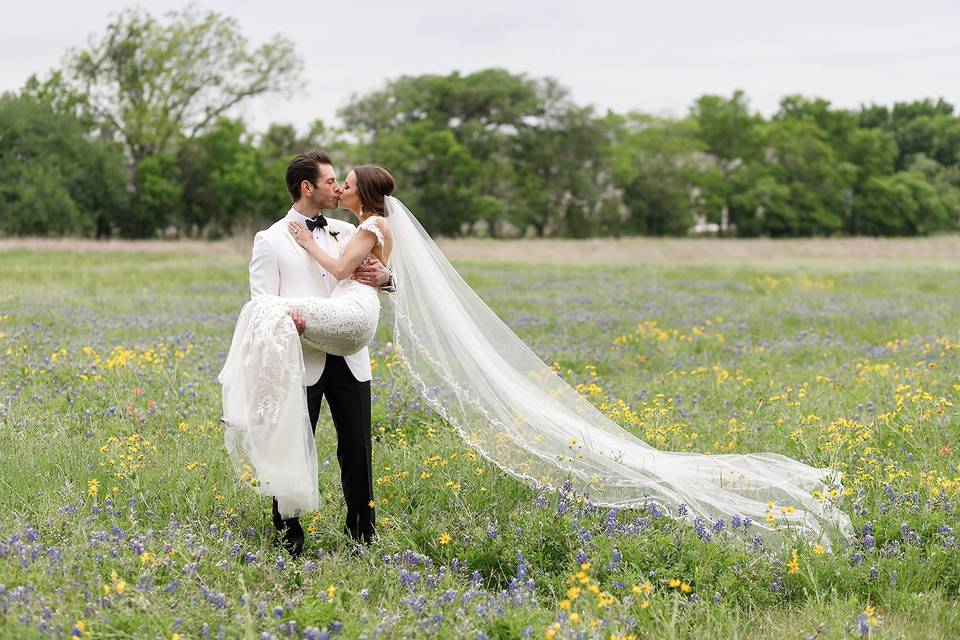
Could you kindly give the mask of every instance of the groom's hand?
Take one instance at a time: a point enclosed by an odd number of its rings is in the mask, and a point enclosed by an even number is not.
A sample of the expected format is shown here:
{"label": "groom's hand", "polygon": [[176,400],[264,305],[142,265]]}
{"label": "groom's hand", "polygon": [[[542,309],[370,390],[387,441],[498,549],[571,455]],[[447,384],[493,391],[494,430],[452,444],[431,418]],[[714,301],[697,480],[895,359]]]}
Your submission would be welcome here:
{"label": "groom's hand", "polygon": [[292,309],[288,311],[288,315],[292,318],[299,335],[303,335],[305,328],[305,322],[299,309]]}
{"label": "groom's hand", "polygon": [[367,264],[356,269],[354,273],[354,279],[359,282],[376,288],[387,282],[390,277],[390,272],[379,260],[371,256]]}

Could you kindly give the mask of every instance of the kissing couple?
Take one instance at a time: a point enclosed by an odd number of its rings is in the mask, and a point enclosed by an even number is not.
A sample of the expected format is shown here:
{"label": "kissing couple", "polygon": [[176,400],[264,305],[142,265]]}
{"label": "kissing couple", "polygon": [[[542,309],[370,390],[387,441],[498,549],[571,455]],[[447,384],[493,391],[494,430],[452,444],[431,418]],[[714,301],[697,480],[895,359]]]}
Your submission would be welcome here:
{"label": "kissing couple", "polygon": [[[567,483],[595,504],[621,508],[648,508],[677,517],[748,519],[762,536],[776,537],[788,530],[826,545],[853,534],[849,517],[823,497],[841,486],[839,472],[810,466],[777,453],[711,455],[657,450],[608,418],[547,366],[470,288],[404,204],[392,195],[396,182],[385,168],[372,165],[356,166],[339,185],[330,155],[318,150],[295,157],[286,170],[286,183],[294,203],[286,216],[256,235],[250,267],[251,300],[242,308],[221,376],[226,445],[239,477],[260,494],[273,497],[273,521],[286,548],[295,556],[301,554],[305,538],[297,517],[319,507],[315,429],[323,396],[327,398],[337,435],[337,453],[346,508],[345,532],[355,540],[370,544],[375,535],[370,424],[370,361],[367,347],[376,332],[380,309],[379,291],[385,291],[394,313],[393,343],[413,385],[437,414],[456,429],[467,445],[508,474],[537,489],[556,489]],[[319,212],[340,206],[353,212],[357,225],[326,218]],[[776,523],[766,517],[775,504]]]}

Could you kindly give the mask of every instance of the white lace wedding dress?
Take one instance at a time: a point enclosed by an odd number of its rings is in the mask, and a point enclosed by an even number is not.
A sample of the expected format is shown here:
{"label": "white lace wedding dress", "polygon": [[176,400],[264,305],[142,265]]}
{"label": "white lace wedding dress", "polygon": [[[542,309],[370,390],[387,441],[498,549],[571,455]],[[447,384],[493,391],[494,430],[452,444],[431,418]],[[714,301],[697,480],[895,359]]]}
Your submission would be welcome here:
{"label": "white lace wedding dress", "polygon": [[[316,449],[307,411],[301,339],[288,312],[295,308],[301,310],[305,323],[302,343],[325,353],[344,356],[357,352],[372,341],[378,325],[380,306],[377,291],[350,278],[338,282],[330,297],[287,298],[271,295],[260,295],[247,302],[239,316],[226,362],[218,378],[222,385],[223,419],[226,426],[225,443],[239,475],[260,494],[277,497],[279,510],[284,519],[319,507]],[[383,245],[382,233],[371,216],[357,227],[374,233],[377,247]]]}

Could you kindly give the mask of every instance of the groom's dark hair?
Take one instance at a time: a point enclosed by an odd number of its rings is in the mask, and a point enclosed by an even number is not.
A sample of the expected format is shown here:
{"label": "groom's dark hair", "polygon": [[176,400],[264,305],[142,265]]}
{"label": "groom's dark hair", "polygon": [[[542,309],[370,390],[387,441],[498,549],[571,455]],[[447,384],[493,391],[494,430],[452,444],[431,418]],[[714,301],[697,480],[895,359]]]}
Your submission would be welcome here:
{"label": "groom's dark hair", "polygon": [[286,184],[294,202],[300,199],[301,193],[300,187],[304,179],[314,185],[319,175],[318,164],[334,165],[330,156],[326,151],[316,149],[297,156],[290,162],[286,170]]}

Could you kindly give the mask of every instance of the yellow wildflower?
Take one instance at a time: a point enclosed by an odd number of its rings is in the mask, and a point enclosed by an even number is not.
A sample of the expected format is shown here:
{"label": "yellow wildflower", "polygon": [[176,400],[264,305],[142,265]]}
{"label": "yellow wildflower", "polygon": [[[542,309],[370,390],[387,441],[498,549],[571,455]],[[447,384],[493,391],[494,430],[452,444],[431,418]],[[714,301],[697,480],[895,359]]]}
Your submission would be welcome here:
{"label": "yellow wildflower", "polygon": [[797,573],[799,570],[799,564],[798,555],[796,550],[792,550],[790,562],[787,565],[788,573]]}

